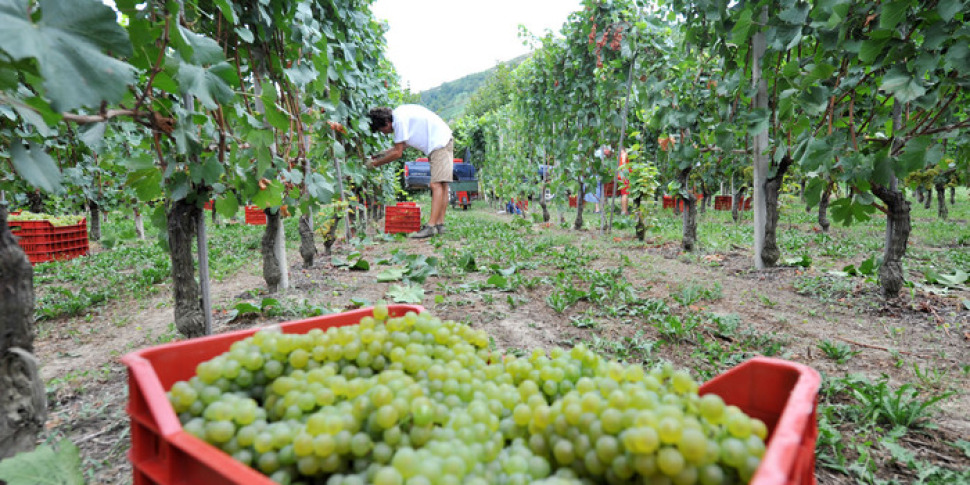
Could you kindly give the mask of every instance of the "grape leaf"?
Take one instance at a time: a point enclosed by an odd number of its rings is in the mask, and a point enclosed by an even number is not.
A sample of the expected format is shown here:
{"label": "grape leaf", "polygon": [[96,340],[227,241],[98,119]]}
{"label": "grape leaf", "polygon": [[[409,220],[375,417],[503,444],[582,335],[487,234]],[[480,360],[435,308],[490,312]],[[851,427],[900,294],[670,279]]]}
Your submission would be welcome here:
{"label": "grape leaf", "polygon": [[911,3],[909,0],[897,0],[884,3],[881,5],[881,9],[879,17],[879,26],[884,29],[893,30],[902,21],[904,20]]}
{"label": "grape leaf", "polygon": [[407,286],[395,285],[390,288],[386,294],[386,296],[391,298],[394,302],[403,303],[422,303],[424,296],[424,289],[419,286]]}
{"label": "grape leaf", "polygon": [[370,270],[370,264],[368,261],[361,257],[354,262],[350,267],[351,270],[366,271]]}
{"label": "grape leaf", "polygon": [[64,439],[58,443],[56,449],[46,444],[41,445],[31,452],[25,452],[0,461],[0,481],[5,481],[9,485],[83,485],[84,481],[80,457],[77,447],[70,440]]}
{"label": "grape leaf", "polygon": [[967,272],[960,270],[956,270],[952,275],[940,273],[931,269],[924,273],[927,282],[931,284],[937,284],[949,287],[958,287],[964,284],[970,277]]}
{"label": "grape leaf", "polygon": [[83,106],[98,106],[102,101],[117,102],[126,94],[127,88],[134,80],[134,68],[127,63],[103,54],[102,51],[109,51],[116,55],[127,56],[133,52],[127,32],[118,22],[115,11],[98,0],[77,0],[68,2],[56,0],[41,0],[39,4],[42,16],[35,25],[28,11],[29,0],[8,0],[0,3],[0,50],[5,52],[14,60],[36,58],[52,108],[57,111],[70,111]]}
{"label": "grape leaf", "polygon": [[234,69],[227,62],[221,62],[209,67],[204,67],[192,64],[181,62],[178,66],[176,78],[180,83],[180,88],[183,94],[189,94],[195,97],[208,109],[215,109],[218,104],[225,104],[231,102],[234,96],[229,82],[235,74]]}
{"label": "grape leaf", "polygon": [[499,274],[495,274],[490,276],[486,282],[489,286],[490,285],[501,288],[505,288],[508,286],[508,282],[507,278]]}
{"label": "grape leaf", "polygon": [[239,204],[237,199],[232,192],[228,192],[222,197],[217,199],[215,203],[215,210],[221,215],[228,218],[233,216],[238,212]]}
{"label": "grape leaf", "polygon": [[15,169],[19,175],[32,185],[48,192],[59,192],[63,190],[61,183],[62,175],[53,159],[44,151],[42,146],[32,142],[30,144],[30,149],[25,148],[22,141],[18,139],[13,139],[10,145],[11,158]]}
{"label": "grape leaf", "polygon": [[378,273],[377,277],[377,281],[381,282],[400,281],[403,277],[405,273],[405,269],[401,268],[388,268]]}

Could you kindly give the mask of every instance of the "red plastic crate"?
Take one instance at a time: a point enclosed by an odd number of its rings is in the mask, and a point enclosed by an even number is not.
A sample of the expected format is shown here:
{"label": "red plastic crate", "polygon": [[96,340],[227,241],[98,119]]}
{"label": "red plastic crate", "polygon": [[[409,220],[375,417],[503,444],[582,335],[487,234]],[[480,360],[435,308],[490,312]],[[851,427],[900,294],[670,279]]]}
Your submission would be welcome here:
{"label": "red plastic crate", "polygon": [[[232,343],[250,336],[260,329],[253,328],[224,334],[171,343],[127,354],[121,360],[129,368],[129,401],[126,409],[131,421],[131,448],[128,454],[133,466],[134,485],[177,484],[272,484],[270,480],[259,472],[236,461],[217,448],[185,432],[167,398],[166,392],[176,381],[189,379],[194,374],[197,365],[227,351]],[[750,483],[756,485],[815,485],[814,451],[817,435],[816,410],[820,376],[815,370],[804,365],[778,359],[756,357],[712,379],[700,387],[699,394],[716,393],[728,404],[736,405],[749,415],[764,421],[770,431],[762,463]],[[314,328],[323,329],[354,324],[372,312],[370,308],[279,324],[283,333],[305,333]],[[390,316],[401,316],[409,311],[424,312],[423,307],[412,305],[390,305]]]}
{"label": "red plastic crate", "polygon": [[17,242],[27,254],[36,253],[67,251],[71,251],[81,249],[88,250],[88,240],[85,238],[83,239],[68,240],[56,242],[46,242],[38,243],[21,240]]}
{"label": "red plastic crate", "polygon": [[612,197],[619,194],[618,193],[614,194],[615,188],[615,182],[610,182],[603,185],[603,197]]}
{"label": "red plastic crate", "polygon": [[[272,481],[261,473],[235,460],[224,452],[184,431],[166,395],[166,391],[177,381],[186,380],[194,375],[198,364],[228,351],[232,343],[253,335],[260,328],[253,328],[233,332],[171,343],[127,354],[121,360],[129,369],[129,400],[126,409],[131,423],[131,446],[128,455],[133,467],[133,485],[183,484],[216,485],[228,484],[271,485]],[[314,328],[324,329],[355,324],[363,317],[373,314],[372,307],[353,311],[279,324],[280,330],[285,333],[305,333]],[[388,305],[389,316],[402,316],[410,311],[421,313],[425,308],[417,305]]]}
{"label": "red plastic crate", "polygon": [[86,219],[82,219],[78,224],[66,226],[54,226],[48,221],[43,220],[23,221],[8,221],[8,225],[13,235],[18,238],[18,243],[27,255],[29,261],[34,264],[56,260],[67,260],[88,254],[89,249]]}
{"label": "red plastic crate", "polygon": [[82,218],[79,224],[63,226],[54,226],[50,221],[44,220],[23,220],[17,221],[7,219],[8,226],[12,232],[16,233],[20,231],[27,231],[32,233],[55,234],[59,234],[72,233],[80,231],[87,231],[86,219]]}
{"label": "red plastic crate", "polygon": [[737,406],[750,416],[762,420],[767,426],[769,431],[766,449],[760,466],[751,480],[750,485],[812,485],[816,484],[815,471],[815,448],[818,432],[816,416],[818,393],[821,381],[819,373],[810,367],[789,361],[764,357],[755,357],[710,380],[700,387],[699,394],[713,393],[719,395],[727,404]]}
{"label": "red plastic crate", "polygon": [[[686,210],[686,202],[683,198],[679,197],[667,196],[663,196],[663,209],[672,209],[676,207],[681,211]],[[699,205],[703,198],[703,194],[695,194],[696,201]]]}
{"label": "red plastic crate", "polygon": [[574,207],[572,208],[578,207],[578,196],[569,196],[569,207]]}
{"label": "red plastic crate", "polygon": [[413,203],[399,203],[395,206],[385,206],[385,233],[410,233],[420,230],[421,209]]}
{"label": "red plastic crate", "polygon": [[54,261],[60,261],[73,259],[88,254],[88,247],[86,247],[68,250],[61,250],[49,252],[29,252],[25,251],[29,261],[32,264]]}
{"label": "red plastic crate", "polygon": [[731,210],[732,201],[733,197],[729,195],[716,195],[714,198],[714,209],[724,211]]}
{"label": "red plastic crate", "polygon": [[245,206],[245,223],[252,225],[266,225],[266,215],[264,211],[257,206]]}
{"label": "red plastic crate", "polygon": [[207,210],[214,210],[214,200],[208,200],[204,205],[204,209]]}
{"label": "red plastic crate", "polygon": [[[260,329],[254,328],[224,334],[177,342],[130,353],[121,359],[129,370],[129,402],[126,409],[131,419],[132,446],[128,454],[134,468],[134,484],[271,484],[270,480],[255,470],[237,462],[218,449],[184,432],[164,392],[176,381],[190,379],[199,363],[228,351],[232,343],[252,335]],[[821,379],[816,371],[804,365],[778,359],[756,357],[712,379],[700,387],[699,394],[716,393],[729,404],[738,406],[749,415],[764,421],[769,430],[767,446],[761,465],[751,481],[755,485],[783,484],[794,485],[815,484],[814,451],[817,434],[816,415],[817,397]],[[314,328],[323,329],[354,324],[362,317],[372,314],[372,308],[279,324],[283,333],[304,333]],[[411,311],[422,313],[424,307],[412,305],[390,305],[390,316],[399,316]]]}

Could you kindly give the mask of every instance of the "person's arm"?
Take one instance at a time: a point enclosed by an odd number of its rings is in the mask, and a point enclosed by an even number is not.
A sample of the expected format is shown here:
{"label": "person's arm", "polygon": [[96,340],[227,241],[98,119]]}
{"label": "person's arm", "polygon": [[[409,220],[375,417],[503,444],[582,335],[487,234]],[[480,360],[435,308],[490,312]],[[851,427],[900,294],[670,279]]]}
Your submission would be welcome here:
{"label": "person's arm", "polygon": [[392,162],[402,157],[406,145],[403,141],[395,144],[388,150],[371,158],[368,164],[372,169],[382,165]]}

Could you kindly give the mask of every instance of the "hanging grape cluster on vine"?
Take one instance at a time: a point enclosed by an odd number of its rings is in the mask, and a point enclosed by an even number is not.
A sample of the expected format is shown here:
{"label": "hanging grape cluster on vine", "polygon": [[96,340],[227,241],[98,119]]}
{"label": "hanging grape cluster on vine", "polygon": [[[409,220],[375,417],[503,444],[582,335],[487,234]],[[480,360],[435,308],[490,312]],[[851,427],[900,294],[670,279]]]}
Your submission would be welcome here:
{"label": "hanging grape cluster on vine", "polygon": [[[594,21],[589,36],[589,44],[595,45],[594,51],[597,60],[596,65],[599,68],[603,67],[602,54],[602,49],[608,44],[609,49],[619,52],[621,45],[620,43],[623,37],[623,31],[626,25],[618,23],[608,25],[597,39],[597,30],[598,24]],[[591,22],[595,17],[590,17]]]}

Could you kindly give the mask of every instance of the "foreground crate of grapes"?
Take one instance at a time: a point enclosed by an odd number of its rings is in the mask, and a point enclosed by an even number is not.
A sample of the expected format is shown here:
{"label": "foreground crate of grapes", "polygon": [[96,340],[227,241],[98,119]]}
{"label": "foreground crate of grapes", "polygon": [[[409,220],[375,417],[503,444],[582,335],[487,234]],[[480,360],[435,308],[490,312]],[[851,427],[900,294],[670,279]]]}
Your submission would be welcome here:
{"label": "foreground crate of grapes", "polygon": [[442,321],[411,305],[381,306],[282,324],[271,330],[253,329],[169,344],[128,354],[122,359],[129,369],[131,450],[135,484],[268,484],[272,483],[383,484],[566,484],[593,483],[814,484],[815,408],[820,379],[817,372],[800,364],[769,358],[753,358],[698,387],[687,371],[662,366],[651,370],[606,360],[580,345],[570,350],[535,351],[522,359],[491,351],[487,334],[458,323]]}

